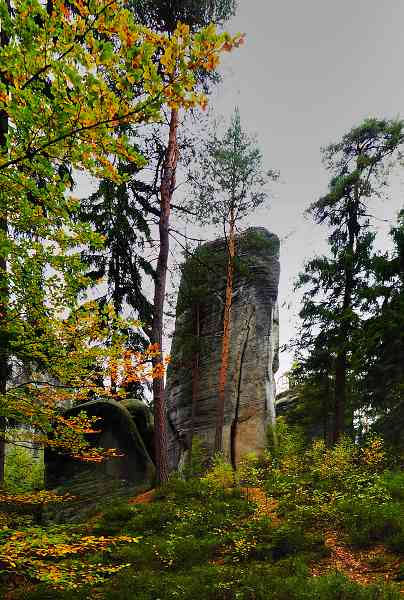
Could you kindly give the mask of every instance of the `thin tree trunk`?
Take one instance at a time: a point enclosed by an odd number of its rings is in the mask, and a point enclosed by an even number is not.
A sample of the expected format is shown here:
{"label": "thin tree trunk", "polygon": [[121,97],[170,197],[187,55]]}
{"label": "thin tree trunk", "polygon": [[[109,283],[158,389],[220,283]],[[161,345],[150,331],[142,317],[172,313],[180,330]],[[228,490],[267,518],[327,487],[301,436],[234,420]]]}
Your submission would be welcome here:
{"label": "thin tree trunk", "polygon": [[194,353],[192,367],[192,398],[191,421],[189,436],[189,464],[191,467],[192,457],[192,448],[194,433],[198,399],[199,398],[200,380],[200,371],[199,367],[200,357],[200,351],[199,347],[200,337],[200,305],[197,303],[194,313],[194,335],[197,341],[198,347]]}
{"label": "thin tree trunk", "polygon": [[[1,256],[0,259],[0,396],[4,396],[6,392],[9,372],[8,355],[9,354],[8,347],[7,316],[7,308],[8,290],[6,273],[7,261],[5,256]],[[5,452],[5,439],[6,421],[5,417],[0,417],[0,487],[4,486]],[[0,230],[2,235],[7,235],[7,220],[3,217],[0,221]]]}
{"label": "thin tree trunk", "polygon": [[345,418],[346,414],[348,357],[347,344],[351,335],[352,325],[351,319],[349,313],[352,307],[352,300],[354,288],[354,269],[357,237],[359,230],[358,218],[357,214],[359,203],[359,193],[357,189],[355,191],[355,200],[350,199],[348,207],[349,214],[348,223],[348,243],[345,256],[345,287],[341,315],[340,335],[339,340],[340,349],[336,356],[335,371],[334,423],[333,432],[333,442],[336,443],[345,430]]}
{"label": "thin tree trunk", "polygon": [[330,385],[329,376],[327,372],[323,376],[325,381],[324,388],[324,392],[322,401],[323,423],[323,437],[325,445],[329,445],[330,441],[329,420],[329,414],[330,406],[329,408],[330,394]]}
{"label": "thin tree trunk", "polygon": [[344,431],[345,427],[346,392],[346,384],[347,362],[346,351],[343,351],[337,355],[335,369],[335,393],[334,416],[333,443],[336,443]]}
{"label": "thin tree trunk", "polygon": [[231,318],[231,311],[233,291],[234,260],[235,256],[235,226],[233,210],[230,216],[230,225],[227,256],[227,271],[223,327],[221,358],[221,362],[220,366],[217,413],[215,437],[215,452],[223,452],[223,433],[224,421],[225,399],[225,390],[227,379],[229,360],[230,330]]}
{"label": "thin tree trunk", "polygon": [[[9,358],[7,318],[8,292],[7,275],[7,257],[5,253],[0,256],[0,395],[4,395],[6,391],[9,372]],[[5,439],[6,419],[0,416],[0,488],[4,483],[5,451]],[[7,151],[6,137],[8,132],[8,113],[3,109],[0,113],[0,152],[3,156]],[[6,205],[4,206],[0,215],[0,231],[2,236],[6,238],[8,234],[7,211]],[[0,47],[5,47],[9,42],[9,38],[2,29],[0,32]],[[1,74],[3,81],[7,86],[7,82]],[[9,11],[10,7],[7,1],[6,5]]]}
{"label": "thin tree trunk", "polygon": [[[154,302],[151,339],[153,343],[157,343],[162,351],[163,333],[163,320],[169,247],[169,225],[171,201],[175,185],[178,154],[177,134],[178,124],[178,110],[172,109],[171,113],[168,144],[162,170],[160,192],[160,204],[159,233],[160,245],[155,280]],[[155,424],[155,448],[157,479],[158,484],[164,483],[168,478],[167,431],[165,393],[164,378],[153,379],[154,420]],[[156,366],[162,362],[162,356],[153,358],[153,365]]]}

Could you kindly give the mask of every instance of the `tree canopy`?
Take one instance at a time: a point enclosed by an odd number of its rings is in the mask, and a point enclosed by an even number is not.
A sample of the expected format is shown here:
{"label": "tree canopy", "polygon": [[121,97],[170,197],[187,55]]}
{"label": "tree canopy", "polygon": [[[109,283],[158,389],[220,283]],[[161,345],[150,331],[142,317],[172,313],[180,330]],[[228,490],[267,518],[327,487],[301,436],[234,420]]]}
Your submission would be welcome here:
{"label": "tree canopy", "polygon": [[[217,34],[214,25],[192,35],[188,26],[179,24],[170,36],[149,29],[137,23],[122,3],[113,1],[73,2],[68,4],[58,1],[45,5],[35,0],[17,0],[11,7],[5,0],[0,3],[2,30],[0,61],[3,66],[0,78],[1,153],[0,168],[0,285],[2,361],[1,411],[3,418],[16,418],[15,404],[11,400],[17,393],[20,418],[26,418],[38,408],[37,388],[46,388],[41,397],[53,398],[53,409],[63,393],[91,388],[108,362],[105,355],[106,321],[115,317],[109,306],[99,313],[93,303],[82,306],[77,304],[77,293],[86,284],[79,252],[84,246],[101,247],[103,238],[85,222],[72,217],[77,213],[78,201],[70,194],[73,170],[79,169],[98,177],[105,177],[117,183],[123,179],[116,166],[117,157],[140,168],[146,161],[122,129],[122,125],[140,125],[161,120],[163,105],[188,108],[205,103],[204,95],[195,91],[197,70],[213,70],[221,50],[230,50],[238,40],[226,34]],[[32,377],[36,382],[23,382],[6,391],[5,382],[10,374],[11,360],[26,360],[27,356],[35,366]],[[59,392],[52,397],[52,380],[44,381],[37,373],[43,369],[51,378],[57,374]],[[49,402],[40,420],[45,428],[54,413]],[[154,348],[148,352],[151,359],[158,351]],[[161,364],[153,374],[161,377]],[[112,351],[120,353],[118,341]]]}

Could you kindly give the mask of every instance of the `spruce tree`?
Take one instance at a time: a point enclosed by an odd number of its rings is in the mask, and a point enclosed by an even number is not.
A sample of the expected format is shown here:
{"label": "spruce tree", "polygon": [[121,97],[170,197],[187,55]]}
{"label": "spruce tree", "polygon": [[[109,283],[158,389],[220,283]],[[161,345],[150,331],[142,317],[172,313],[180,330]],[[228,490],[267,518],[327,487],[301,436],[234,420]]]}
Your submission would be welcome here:
{"label": "spruce tree", "polygon": [[303,340],[309,340],[310,348],[314,348],[314,354],[324,345],[323,336],[327,338],[327,349],[332,359],[333,413],[334,420],[332,437],[335,442],[344,430],[352,426],[352,410],[348,413],[347,401],[353,399],[354,385],[350,390],[349,381],[353,366],[353,358],[356,353],[366,300],[372,275],[373,240],[375,235],[371,229],[369,217],[369,201],[380,195],[386,182],[388,168],[387,160],[393,158],[404,139],[404,123],[398,120],[368,119],[342,137],[340,142],[328,146],[323,152],[325,164],[332,175],[328,193],[310,206],[308,212],[318,224],[326,224],[329,228],[329,256],[321,256],[309,261],[299,278],[297,287],[306,287],[301,311]]}
{"label": "spruce tree", "polygon": [[357,361],[363,396],[363,404],[371,422],[381,420],[383,432],[389,440],[398,443],[401,436],[404,416],[404,209],[399,214],[397,225],[390,230],[394,245],[393,253],[377,254],[374,259],[374,284],[369,291],[367,307],[368,317],[363,325]]}

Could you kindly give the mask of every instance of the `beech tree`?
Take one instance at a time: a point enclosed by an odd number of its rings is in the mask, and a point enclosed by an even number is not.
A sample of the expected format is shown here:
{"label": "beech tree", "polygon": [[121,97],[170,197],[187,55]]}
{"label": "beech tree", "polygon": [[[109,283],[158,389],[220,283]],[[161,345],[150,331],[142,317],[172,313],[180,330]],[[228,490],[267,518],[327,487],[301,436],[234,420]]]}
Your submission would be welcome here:
{"label": "beech tree", "polygon": [[263,170],[262,156],[255,139],[247,134],[242,128],[238,109],[235,109],[228,128],[222,137],[215,127],[210,136],[200,144],[196,157],[195,165],[191,168],[189,180],[191,192],[189,206],[192,212],[197,214],[200,224],[213,224],[219,227],[225,236],[226,248],[226,278],[221,357],[215,440],[215,450],[221,453],[224,416],[225,394],[228,367],[234,268],[237,250],[235,240],[238,223],[262,204],[267,197],[265,187],[269,180],[276,178],[276,172]]}
{"label": "beech tree", "polygon": [[[156,33],[137,23],[119,1],[72,2],[68,7],[59,0],[45,6],[36,0],[18,0],[11,6],[3,0],[0,4],[1,32],[0,62],[3,66],[0,78],[1,157],[0,164],[0,300],[1,378],[0,385],[3,434],[8,411],[7,383],[11,357],[29,355],[34,363],[47,356],[53,343],[59,344],[58,336],[52,335],[51,324],[56,323],[62,312],[74,308],[77,291],[85,285],[78,249],[89,243],[96,245],[102,241],[85,223],[71,219],[79,204],[69,193],[70,170],[74,168],[118,181],[120,176],[114,164],[116,156],[142,167],[144,160],[125,134],[116,135],[117,128],[125,124],[140,124],[161,120],[161,107],[166,103],[187,108],[206,102],[204,96],[195,91],[196,71],[212,69],[221,49],[232,47],[234,40],[225,34],[219,36],[213,27],[192,36],[187,28],[179,25],[171,36]],[[4,434],[0,446],[0,465],[4,463]],[[73,340],[71,359],[78,354]],[[32,399],[28,390],[25,403],[29,405]]]}

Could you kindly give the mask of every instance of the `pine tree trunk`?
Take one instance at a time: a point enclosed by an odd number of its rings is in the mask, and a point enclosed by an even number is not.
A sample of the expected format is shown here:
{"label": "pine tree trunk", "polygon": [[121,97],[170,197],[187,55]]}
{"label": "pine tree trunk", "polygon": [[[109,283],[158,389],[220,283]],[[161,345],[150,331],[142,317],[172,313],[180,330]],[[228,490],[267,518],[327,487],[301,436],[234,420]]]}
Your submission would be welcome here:
{"label": "pine tree trunk", "polygon": [[192,367],[192,398],[191,421],[189,436],[189,464],[191,467],[192,455],[192,448],[194,433],[198,399],[199,398],[200,380],[200,368],[199,370],[200,354],[199,344],[200,342],[200,305],[197,303],[194,313],[194,335],[197,341],[198,347],[194,353]]}
{"label": "pine tree trunk", "polygon": [[229,360],[230,330],[233,289],[234,262],[235,254],[235,226],[233,212],[230,216],[230,225],[227,254],[227,262],[226,285],[223,325],[221,360],[219,375],[219,383],[217,412],[215,436],[215,452],[223,452],[223,433],[224,421],[225,399],[225,390],[227,379]]}
{"label": "pine tree trunk", "polygon": [[333,442],[336,443],[344,431],[345,427],[346,396],[346,379],[347,365],[346,352],[342,351],[336,358],[335,373],[335,394],[334,417]]}
{"label": "pine tree trunk", "polygon": [[325,373],[324,376],[325,385],[324,386],[324,392],[322,402],[323,431],[323,437],[325,445],[329,445],[331,436],[330,432],[329,423],[329,419],[330,405],[329,407],[330,399],[330,382],[328,373]]}
{"label": "pine tree trunk", "polygon": [[[7,382],[9,373],[8,356],[9,352],[8,347],[7,316],[7,308],[8,290],[6,274],[7,262],[5,255],[0,257],[0,397],[5,395],[7,387]],[[5,441],[6,419],[0,416],[0,488],[4,483],[5,453]],[[7,236],[7,219],[3,217],[0,221],[0,230],[3,235]],[[4,120],[1,115],[0,120]]]}
{"label": "pine tree trunk", "polygon": [[[7,301],[7,282],[4,276],[6,265],[6,260],[1,256],[0,263],[0,294],[1,298],[0,303],[0,395],[2,403],[6,392],[8,375],[8,340],[6,319]],[[6,420],[4,417],[0,417],[0,489],[4,484],[5,456],[5,442]],[[5,220],[3,218],[0,224],[0,228],[4,231]]]}
{"label": "pine tree trunk", "polygon": [[[178,154],[177,134],[178,124],[178,110],[172,109],[171,113],[168,144],[162,170],[160,192],[160,206],[159,233],[160,245],[155,279],[154,303],[151,339],[153,343],[157,343],[162,351],[163,333],[163,320],[169,247],[169,225],[171,201],[175,185]],[[157,479],[157,483],[161,484],[168,480],[167,432],[165,392],[164,379],[153,379],[153,391],[155,434],[155,448]],[[162,356],[153,358],[153,365],[155,366],[162,362]]]}
{"label": "pine tree trunk", "polygon": [[[6,272],[7,268],[7,256],[3,254],[0,258],[0,395],[4,395],[6,391],[9,372],[9,358],[7,322],[8,289]],[[0,488],[4,483],[5,451],[5,439],[6,419],[0,416]],[[6,111],[2,110],[0,113],[0,151],[2,154],[7,151],[6,138],[8,130],[8,116]],[[2,212],[0,215],[0,234],[6,238],[8,234],[7,213],[6,207],[2,208]],[[5,46],[10,42],[8,37],[2,29],[0,32],[0,48]],[[7,9],[10,11],[10,4],[6,2]],[[7,85],[7,82],[1,74],[3,82]]]}
{"label": "pine tree trunk", "polygon": [[357,214],[359,203],[359,193],[357,189],[355,191],[355,201],[349,200],[348,211],[348,243],[345,252],[345,285],[341,316],[341,322],[339,336],[339,342],[340,348],[337,353],[335,367],[335,382],[334,415],[333,442],[336,443],[345,430],[345,424],[347,393],[347,380],[348,360],[347,345],[351,336],[352,330],[351,318],[349,314],[352,307],[352,301],[354,289],[354,268],[356,257],[356,245],[359,228]]}

